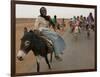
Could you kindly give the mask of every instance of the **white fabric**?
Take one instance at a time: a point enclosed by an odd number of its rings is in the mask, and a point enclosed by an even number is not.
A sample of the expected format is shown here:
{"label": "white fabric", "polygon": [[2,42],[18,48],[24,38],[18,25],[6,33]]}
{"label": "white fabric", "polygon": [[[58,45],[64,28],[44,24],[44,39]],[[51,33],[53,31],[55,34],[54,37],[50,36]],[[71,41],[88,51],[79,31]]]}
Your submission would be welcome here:
{"label": "white fabric", "polygon": [[41,31],[46,30],[48,31],[51,30],[45,27],[39,27],[39,31]]}
{"label": "white fabric", "polygon": [[78,33],[79,29],[78,26],[76,26],[74,32],[77,33]]}
{"label": "white fabric", "polygon": [[39,17],[35,20],[34,29],[39,29],[40,27],[44,27],[45,28],[49,26],[49,21],[46,21],[43,17],[37,16]]}

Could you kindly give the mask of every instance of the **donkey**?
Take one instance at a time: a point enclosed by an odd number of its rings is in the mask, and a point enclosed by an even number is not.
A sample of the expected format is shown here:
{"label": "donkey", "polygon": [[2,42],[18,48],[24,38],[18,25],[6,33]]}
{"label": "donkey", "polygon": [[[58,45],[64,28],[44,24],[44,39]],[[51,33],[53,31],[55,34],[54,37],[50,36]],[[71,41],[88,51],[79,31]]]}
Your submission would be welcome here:
{"label": "donkey", "polygon": [[49,69],[51,69],[51,66],[48,59],[47,55],[50,53],[51,55],[51,63],[52,61],[52,56],[54,49],[53,50],[53,45],[51,45],[51,44],[47,42],[47,39],[46,41],[43,37],[42,39],[39,35],[37,35],[36,31],[31,31],[33,30],[28,31],[27,28],[25,28],[23,37],[21,39],[20,50],[18,52],[17,56],[18,60],[22,61],[27,53],[28,53],[31,49],[36,57],[37,67],[37,72],[40,72],[40,65],[39,56],[40,56],[44,57],[46,62],[48,65]]}

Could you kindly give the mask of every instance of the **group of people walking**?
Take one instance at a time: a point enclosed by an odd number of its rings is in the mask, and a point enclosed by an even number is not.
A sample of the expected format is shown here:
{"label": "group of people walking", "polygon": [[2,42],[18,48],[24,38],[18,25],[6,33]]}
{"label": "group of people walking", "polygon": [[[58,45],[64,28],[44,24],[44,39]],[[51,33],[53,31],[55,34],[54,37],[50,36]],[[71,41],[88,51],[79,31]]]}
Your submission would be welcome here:
{"label": "group of people walking", "polygon": [[73,18],[71,18],[70,23],[71,32],[77,32],[75,33],[79,32],[80,34],[81,30],[83,30],[87,31],[87,37],[91,36],[90,35],[90,30],[96,31],[95,30],[95,21],[92,13],[90,12],[88,16],[86,17],[82,15],[80,16],[75,17],[77,16],[73,16]]}

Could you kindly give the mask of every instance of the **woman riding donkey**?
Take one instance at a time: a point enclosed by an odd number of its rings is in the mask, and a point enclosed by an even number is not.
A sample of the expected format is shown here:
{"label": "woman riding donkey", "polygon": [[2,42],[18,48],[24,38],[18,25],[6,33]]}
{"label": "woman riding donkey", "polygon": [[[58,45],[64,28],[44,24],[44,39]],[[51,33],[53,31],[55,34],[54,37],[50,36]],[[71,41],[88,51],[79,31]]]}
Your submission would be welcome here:
{"label": "woman riding donkey", "polygon": [[51,16],[47,16],[47,11],[45,7],[41,7],[40,10],[40,14],[36,20],[34,26],[34,30],[38,30],[45,36],[50,40],[54,47],[55,58],[58,60],[62,60],[61,55],[63,52],[65,47],[65,43],[62,37],[58,35],[59,34],[55,32],[55,28],[53,26],[54,31],[53,31],[49,28],[53,25],[55,24],[52,24],[50,17]]}

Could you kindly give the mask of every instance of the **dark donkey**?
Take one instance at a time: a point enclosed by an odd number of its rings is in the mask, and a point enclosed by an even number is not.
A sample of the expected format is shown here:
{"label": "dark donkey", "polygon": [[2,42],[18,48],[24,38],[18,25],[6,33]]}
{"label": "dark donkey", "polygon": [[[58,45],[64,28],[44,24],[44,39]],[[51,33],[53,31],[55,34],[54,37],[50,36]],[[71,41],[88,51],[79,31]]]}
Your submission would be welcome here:
{"label": "dark donkey", "polygon": [[51,45],[49,44],[51,43],[46,42],[48,41],[43,38],[42,37],[42,36],[36,35],[40,33],[36,33],[39,31],[34,31],[30,30],[28,33],[27,28],[25,28],[24,31],[24,35],[21,40],[21,41],[20,49],[17,55],[18,60],[22,61],[27,53],[28,53],[31,49],[36,57],[37,65],[37,72],[41,71],[40,70],[40,66],[39,57],[40,56],[44,57],[46,62],[48,65],[49,69],[51,69],[51,67],[47,56],[49,52],[50,54],[51,52],[51,63],[52,61],[53,46]]}

